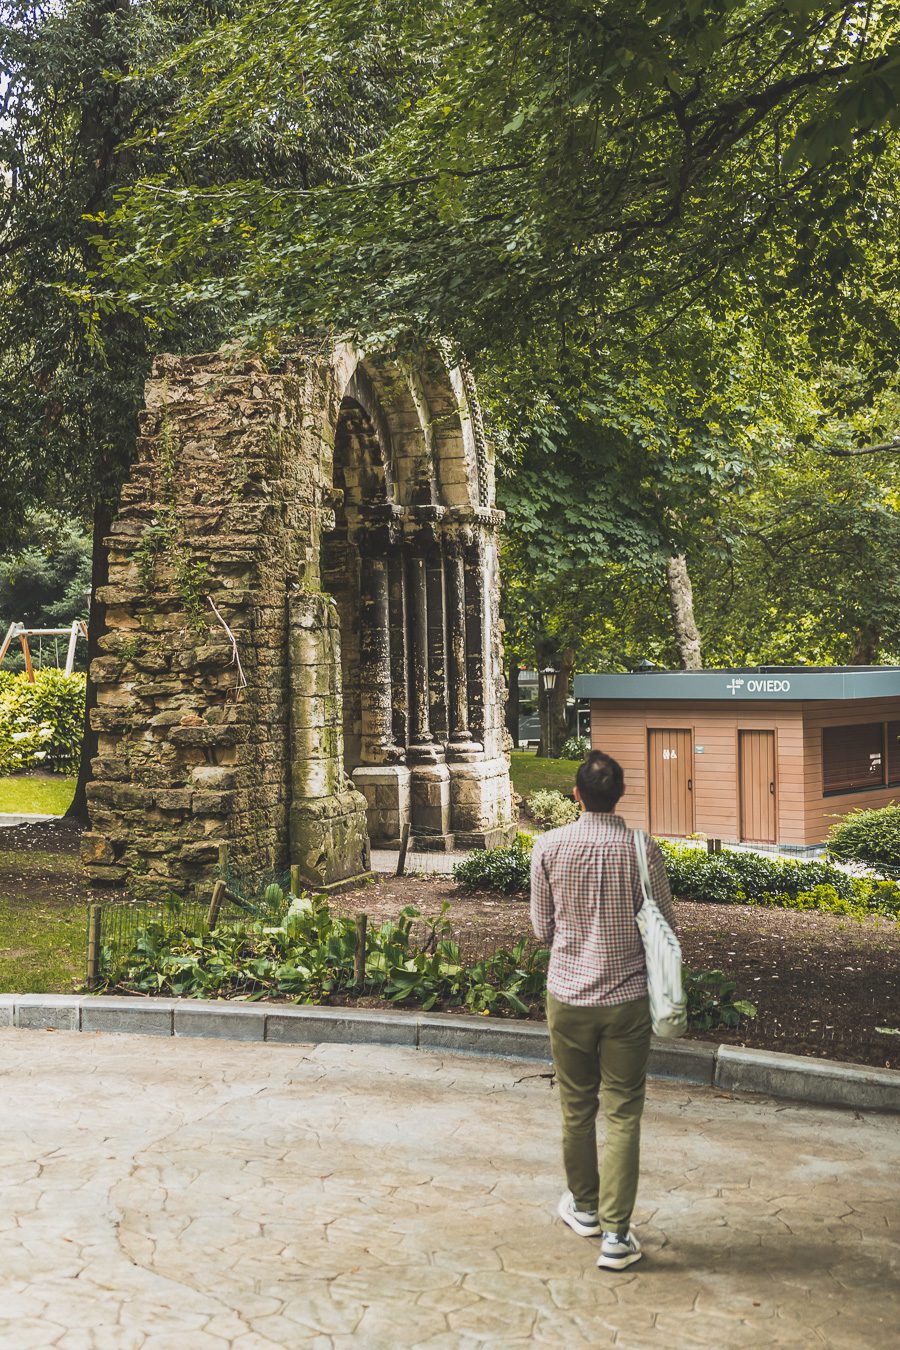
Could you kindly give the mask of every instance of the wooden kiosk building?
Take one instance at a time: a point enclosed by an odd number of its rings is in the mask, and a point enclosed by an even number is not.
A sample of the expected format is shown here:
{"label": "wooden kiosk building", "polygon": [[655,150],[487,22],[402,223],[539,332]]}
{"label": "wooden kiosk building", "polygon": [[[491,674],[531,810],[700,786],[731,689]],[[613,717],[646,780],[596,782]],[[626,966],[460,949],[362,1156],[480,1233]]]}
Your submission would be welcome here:
{"label": "wooden kiosk building", "polygon": [[858,807],[879,807],[900,799],[900,667],[763,667],[699,672],[657,672],[628,675],[580,675],[575,680],[575,697],[591,702],[591,747],[606,751],[622,764],[627,789],[619,810],[630,825],[673,838],[699,833],[729,841],[807,848],[821,844],[836,818]]}

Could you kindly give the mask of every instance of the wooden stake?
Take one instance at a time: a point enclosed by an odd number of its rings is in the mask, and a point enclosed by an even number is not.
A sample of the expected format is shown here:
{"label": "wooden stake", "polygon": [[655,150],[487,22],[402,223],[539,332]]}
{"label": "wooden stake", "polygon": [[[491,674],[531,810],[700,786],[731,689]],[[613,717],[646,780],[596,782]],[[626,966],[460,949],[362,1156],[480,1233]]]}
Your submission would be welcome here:
{"label": "wooden stake", "polygon": [[226,869],[228,862],[228,845],[227,841],[222,841],[218,847],[218,866],[222,869]]}
{"label": "wooden stake", "polygon": [[100,957],[102,926],[102,906],[98,904],[92,904],[89,908],[89,917],[87,963],[87,986],[94,989],[100,981]]}
{"label": "wooden stake", "polygon": [[209,931],[213,931],[216,925],[223,898],[224,898],[226,890],[226,883],[221,878],[215,882],[209,907],[207,918],[207,924]]}
{"label": "wooden stake", "polygon": [[301,893],[301,872],[299,864],[291,864],[290,871],[290,892],[294,897],[298,897]]}
{"label": "wooden stake", "polygon": [[357,993],[363,990],[365,980],[366,947],[367,925],[367,914],[363,912],[358,912],[355,917],[356,935],[356,944],[354,960],[354,982]]}
{"label": "wooden stake", "polygon": [[397,867],[395,875],[400,878],[404,875],[410,835],[410,822],[406,821],[402,826],[401,833],[401,839]]}

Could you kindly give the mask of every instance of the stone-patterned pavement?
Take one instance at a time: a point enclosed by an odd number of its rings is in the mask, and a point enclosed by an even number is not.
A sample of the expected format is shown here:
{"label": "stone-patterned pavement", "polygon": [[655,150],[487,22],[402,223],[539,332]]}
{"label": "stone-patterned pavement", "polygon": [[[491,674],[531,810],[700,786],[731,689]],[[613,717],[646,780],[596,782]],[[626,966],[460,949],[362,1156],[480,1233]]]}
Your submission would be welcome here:
{"label": "stone-patterned pavement", "polygon": [[654,1082],[646,1120],[644,1175],[636,1220],[647,1259],[621,1275],[595,1269],[596,1243],[578,1239],[552,1217],[559,1190],[556,1094],[537,1066],[377,1047],[264,1045],[0,1030],[0,1115],[3,1143],[0,1192],[0,1346],[4,1350],[270,1350],[274,1347],[461,1350],[485,1346],[619,1347],[623,1350],[877,1348],[897,1345],[897,1240],[900,1133],[895,1119],[734,1099],[714,1091]]}

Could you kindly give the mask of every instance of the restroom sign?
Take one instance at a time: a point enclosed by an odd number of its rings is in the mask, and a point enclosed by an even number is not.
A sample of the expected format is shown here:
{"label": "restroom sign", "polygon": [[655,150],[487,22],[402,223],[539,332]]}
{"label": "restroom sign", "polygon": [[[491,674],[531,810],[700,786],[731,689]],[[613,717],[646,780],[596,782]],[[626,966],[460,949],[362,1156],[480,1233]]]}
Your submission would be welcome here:
{"label": "restroom sign", "polygon": [[677,750],[666,748],[662,752],[662,756],[664,761],[677,760]]}

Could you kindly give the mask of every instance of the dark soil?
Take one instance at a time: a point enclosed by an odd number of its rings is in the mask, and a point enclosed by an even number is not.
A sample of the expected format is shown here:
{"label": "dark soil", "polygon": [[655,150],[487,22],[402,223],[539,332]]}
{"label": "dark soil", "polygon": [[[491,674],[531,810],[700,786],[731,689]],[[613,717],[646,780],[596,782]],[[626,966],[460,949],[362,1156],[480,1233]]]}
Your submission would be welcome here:
{"label": "dark soil", "polygon": [[[862,921],[814,913],[676,901],[685,962],[695,970],[721,969],[735,981],[738,995],[756,1004],[759,1016],[735,1032],[724,1030],[690,1033],[697,1037],[887,1067],[900,1067],[900,1035],[889,1035],[877,1028],[900,1028],[900,924],[877,918]],[[465,959],[473,960],[524,936],[532,942],[526,900],[492,895],[464,896],[450,876],[381,877],[369,884],[331,897],[334,910],[343,914],[366,911],[371,924],[395,918],[405,905],[414,905],[424,916],[438,916],[443,903]],[[0,851],[34,851],[33,865],[14,878],[5,867],[3,879],[7,895],[14,889],[21,904],[102,900],[108,891],[90,892],[83,883],[77,861],[80,826],[64,819],[0,830]],[[61,854],[56,868],[46,854]]]}
{"label": "dark soil", "polygon": [[[692,1037],[893,1068],[900,1067],[900,1036],[877,1031],[881,1027],[900,1028],[900,925],[885,919],[856,920],[816,913],[676,901],[676,908],[685,963],[695,970],[723,970],[735,981],[738,995],[756,1004],[757,1017],[736,1031],[722,1030],[690,1032]],[[437,915],[443,902],[449,903],[448,917],[465,956],[474,958],[530,934],[527,902],[517,898],[463,895],[450,877],[379,878],[375,883],[335,897],[332,904],[341,913],[367,912],[371,922],[395,917],[404,905],[415,905],[424,915]]]}

